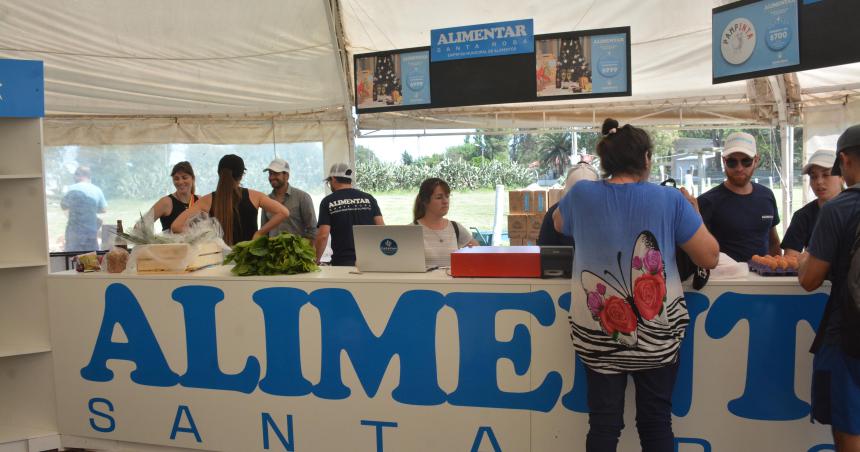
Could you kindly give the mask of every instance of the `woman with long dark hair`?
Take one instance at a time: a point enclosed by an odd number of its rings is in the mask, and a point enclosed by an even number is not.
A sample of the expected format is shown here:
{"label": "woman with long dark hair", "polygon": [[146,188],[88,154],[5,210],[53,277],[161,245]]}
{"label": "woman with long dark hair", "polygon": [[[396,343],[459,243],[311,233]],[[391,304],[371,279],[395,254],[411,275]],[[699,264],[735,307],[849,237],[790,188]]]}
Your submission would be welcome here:
{"label": "woman with long dark hair", "polygon": [[189,161],[183,161],[174,165],[170,174],[175,188],[175,192],[161,198],[155,203],[151,209],[154,215],[154,219],[159,219],[162,225],[162,231],[169,231],[173,222],[183,211],[193,204],[200,198],[195,194],[195,177],[193,169]]}
{"label": "woman with long dark hair", "polygon": [[467,228],[446,218],[450,204],[451,189],[447,182],[439,178],[429,178],[422,182],[415,200],[413,211],[413,224],[421,225],[423,230],[425,254],[425,261],[427,266],[450,266],[450,258],[451,252],[468,245],[478,245]]}
{"label": "woman with long dark hair", "polygon": [[717,265],[719,246],[702,222],[695,199],[686,192],[648,182],[651,167],[652,147],[650,138],[644,130],[608,119],[603,124],[603,137],[596,147],[605,180],[578,182],[560,202],[554,217],[556,229],[574,239],[575,244],[570,313],[574,348],[585,365],[588,384],[589,430],[586,440],[586,452],[615,451],[623,425],[624,398],[628,375],[632,376],[636,387],[636,420],[643,452],[674,452],[674,438],[671,425],[671,398],[678,368],[680,347],[689,319],[675,257],[676,246],[682,248],[699,267],[713,268]]}
{"label": "woman with long dark hair", "polygon": [[[191,207],[178,216],[171,226],[172,232],[181,232],[185,229],[187,220],[199,212],[206,212],[219,221],[224,232],[224,241],[229,245],[267,235],[269,231],[285,220],[289,215],[288,208],[261,192],[241,187],[240,182],[245,172],[244,161],[238,155],[230,154],[223,156],[218,165],[218,183],[215,191],[202,197]],[[263,208],[269,215],[270,220],[258,228],[257,218],[259,208]]]}

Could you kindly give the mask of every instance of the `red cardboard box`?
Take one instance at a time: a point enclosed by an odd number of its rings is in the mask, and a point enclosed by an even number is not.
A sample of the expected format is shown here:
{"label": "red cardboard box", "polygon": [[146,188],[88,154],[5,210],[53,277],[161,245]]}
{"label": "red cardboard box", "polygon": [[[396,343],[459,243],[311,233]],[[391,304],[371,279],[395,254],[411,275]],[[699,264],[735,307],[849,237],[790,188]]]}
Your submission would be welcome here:
{"label": "red cardboard box", "polygon": [[478,246],[459,249],[451,254],[451,275],[455,277],[494,277],[517,278],[541,278],[541,265],[540,246],[511,246],[507,247],[487,246]]}

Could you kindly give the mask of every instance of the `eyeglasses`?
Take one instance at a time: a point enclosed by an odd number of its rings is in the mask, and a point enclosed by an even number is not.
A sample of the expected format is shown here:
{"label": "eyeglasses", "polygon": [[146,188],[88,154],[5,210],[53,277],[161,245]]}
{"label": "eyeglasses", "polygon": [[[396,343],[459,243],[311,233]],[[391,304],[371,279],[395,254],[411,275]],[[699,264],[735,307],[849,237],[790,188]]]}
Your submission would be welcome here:
{"label": "eyeglasses", "polygon": [[729,158],[725,159],[725,165],[729,168],[735,169],[740,163],[745,169],[751,167],[753,163],[753,159],[748,157],[741,159]]}

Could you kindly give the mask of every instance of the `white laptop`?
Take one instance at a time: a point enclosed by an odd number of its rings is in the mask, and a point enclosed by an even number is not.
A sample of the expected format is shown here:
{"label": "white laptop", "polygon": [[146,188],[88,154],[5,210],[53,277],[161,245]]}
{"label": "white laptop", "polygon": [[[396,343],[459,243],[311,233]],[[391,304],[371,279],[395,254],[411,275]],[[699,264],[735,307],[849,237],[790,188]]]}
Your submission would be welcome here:
{"label": "white laptop", "polygon": [[437,267],[427,267],[425,261],[423,233],[421,225],[354,225],[353,231],[356,259],[356,266],[359,272],[425,272]]}

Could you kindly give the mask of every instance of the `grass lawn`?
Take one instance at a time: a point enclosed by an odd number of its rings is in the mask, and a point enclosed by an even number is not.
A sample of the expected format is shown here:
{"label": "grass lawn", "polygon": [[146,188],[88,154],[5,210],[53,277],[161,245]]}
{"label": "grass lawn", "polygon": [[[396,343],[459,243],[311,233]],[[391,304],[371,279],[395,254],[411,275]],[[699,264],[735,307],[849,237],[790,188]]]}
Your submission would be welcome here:
{"label": "grass lawn", "polygon": [[[448,217],[466,227],[476,227],[482,230],[491,230],[493,225],[495,194],[494,190],[477,190],[469,192],[456,192],[452,193]],[[413,209],[416,192],[388,192],[373,195],[379,203],[386,224],[411,224],[413,220]],[[505,196],[504,202],[507,203],[507,197]]]}
{"label": "grass lawn", "polygon": [[[452,194],[450,211],[448,217],[467,227],[476,227],[483,231],[493,230],[495,191],[487,189],[467,192],[456,192]],[[374,193],[384,217],[386,224],[411,224],[415,192],[397,192]],[[101,216],[106,224],[114,225],[117,219],[123,219],[123,226],[130,227],[139,219],[140,212],[145,212],[157,200],[148,200],[110,199],[108,203],[108,211]],[[61,251],[67,215],[60,209],[58,201],[49,200],[47,210],[50,245],[51,251]],[[782,211],[781,189],[773,189],[779,207],[782,224],[787,224],[789,220]],[[799,187],[794,189],[794,210],[802,207],[801,199],[802,191]],[[313,195],[314,205],[318,207],[321,197]],[[506,229],[506,221],[502,217],[503,229]],[[507,205],[507,195],[503,199]],[[508,213],[505,205],[504,213]]]}

